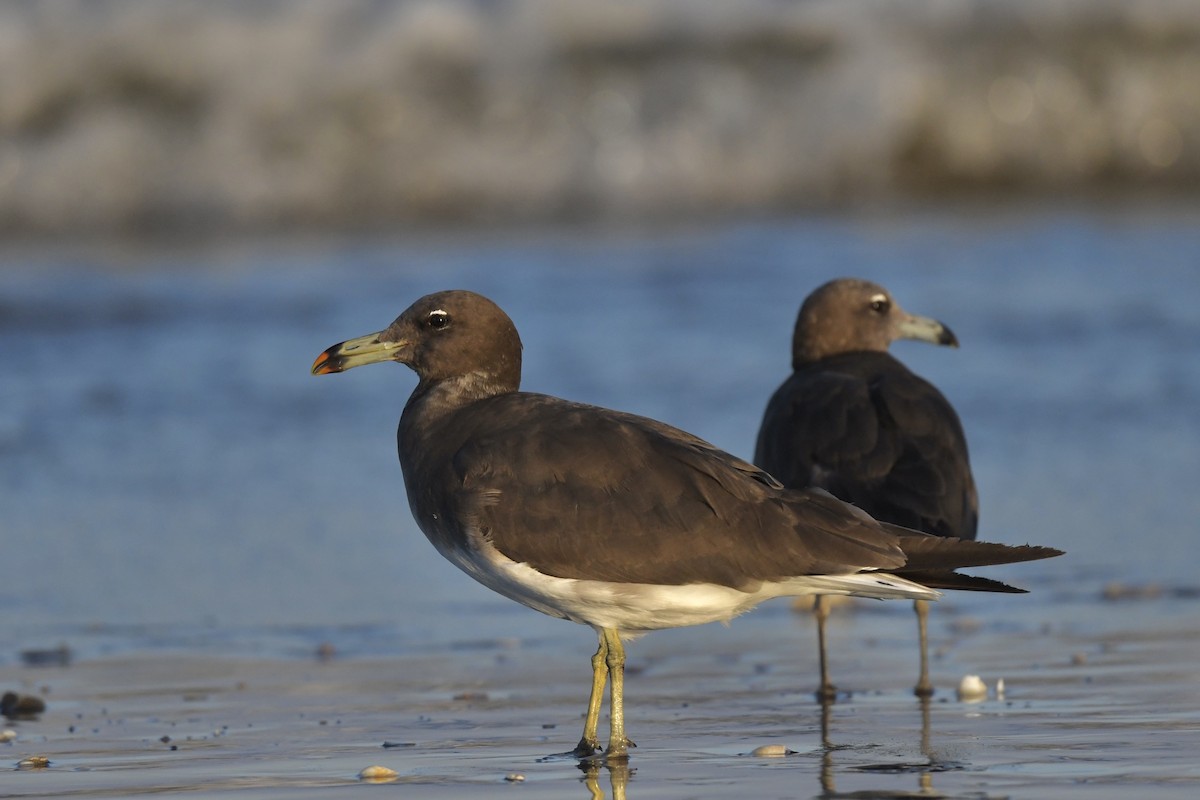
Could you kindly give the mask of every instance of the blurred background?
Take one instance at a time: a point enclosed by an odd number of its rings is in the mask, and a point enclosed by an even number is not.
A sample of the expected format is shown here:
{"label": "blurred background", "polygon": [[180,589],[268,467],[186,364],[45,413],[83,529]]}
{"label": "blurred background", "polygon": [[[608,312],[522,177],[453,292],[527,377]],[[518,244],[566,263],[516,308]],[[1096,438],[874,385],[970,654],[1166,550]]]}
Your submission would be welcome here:
{"label": "blurred background", "polygon": [[[765,400],[788,373],[791,325],[803,296],[829,278],[851,274],[885,283],[908,310],[942,319],[963,341],[955,352],[904,342],[893,352],[944,390],[963,415],[980,487],[983,538],[1064,546],[1069,557],[995,572],[1036,592],[1004,605],[1046,625],[1086,629],[1116,603],[1140,603],[1148,619],[1195,614],[1200,452],[1200,4],[1186,1],[930,0],[919,2],[725,2],[544,0],[276,2],[272,1],[14,0],[0,4],[0,342],[8,364],[0,388],[0,659],[67,641],[82,656],[129,649],[202,647],[276,653],[335,639],[342,651],[381,652],[454,636],[559,635],[559,625],[489,594],[441,561],[410,521],[392,435],[413,376],[385,366],[317,380],[307,370],[328,344],[381,328],[422,293],[459,286],[488,294],[512,315],[525,340],[526,388],[658,417],[749,458]],[[947,600],[987,615],[988,597]]]}
{"label": "blurred background", "polygon": [[285,2],[274,0],[184,0],[167,4],[133,0],[37,0],[0,6],[0,224],[12,235],[373,230],[430,222],[502,224],[607,219],[644,221],[840,207],[958,193],[1032,196],[1190,190],[1200,174],[1200,8],[1193,2],[935,0],[923,2],[741,2],[534,0]]}

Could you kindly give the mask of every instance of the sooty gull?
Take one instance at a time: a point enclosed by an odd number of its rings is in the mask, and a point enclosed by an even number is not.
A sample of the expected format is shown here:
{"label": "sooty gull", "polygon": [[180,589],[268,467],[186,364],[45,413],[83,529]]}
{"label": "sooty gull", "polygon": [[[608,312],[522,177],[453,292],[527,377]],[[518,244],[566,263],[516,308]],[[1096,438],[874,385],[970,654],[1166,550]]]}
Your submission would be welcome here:
{"label": "sooty gull", "polygon": [[727,620],[772,597],[823,594],[935,599],[939,588],[995,584],[954,572],[957,568],[1057,556],[1057,550],[942,539],[884,524],[822,491],[789,491],[765,472],[689,434],[654,420],[519,390],[522,345],[511,319],[489,299],[467,291],[446,291],[419,299],[385,330],[329,347],[313,364],[313,374],[337,372],[372,362],[395,361],[411,366],[420,380],[404,407],[397,434],[400,460],[410,507],[421,530],[442,555],[485,586],[543,613],[591,626],[600,636],[583,736],[573,753],[588,758],[600,748],[596,732],[605,683],[611,677],[609,759],[628,756],[623,711],[623,634]]}
{"label": "sooty gull", "polygon": [[[952,405],[933,385],[913,373],[887,352],[891,342],[904,337],[957,348],[957,338],[942,322],[904,312],[885,288],[862,279],[837,279],[818,287],[802,304],[793,333],[793,373],[769,400],[757,439],[755,463],[791,488],[821,487],[878,519],[938,536],[972,540],[977,536],[978,502],[962,425]],[[933,694],[928,672],[926,620],[928,604],[916,600],[920,648],[920,676],[914,691],[921,697]],[[818,597],[816,604],[822,682],[817,696],[830,700],[837,694],[828,677],[824,628],[829,606]]]}

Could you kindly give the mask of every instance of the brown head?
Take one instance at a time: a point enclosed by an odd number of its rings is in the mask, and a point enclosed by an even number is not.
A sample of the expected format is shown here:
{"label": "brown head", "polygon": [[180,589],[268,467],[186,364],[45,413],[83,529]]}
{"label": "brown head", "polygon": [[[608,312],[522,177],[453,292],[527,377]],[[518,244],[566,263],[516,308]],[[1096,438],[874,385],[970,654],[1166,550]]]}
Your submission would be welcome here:
{"label": "brown head", "polygon": [[794,330],[793,347],[793,366],[797,367],[829,356],[856,351],[886,351],[895,339],[913,339],[957,348],[958,340],[950,329],[936,320],[907,313],[901,309],[886,289],[874,283],[859,279],[843,278],[828,282],[811,293],[802,304]]}
{"label": "brown head", "polygon": [[313,374],[328,374],[375,362],[394,361],[407,365],[415,371],[424,385],[460,380],[466,381],[490,394],[517,391],[520,382],[522,345],[513,322],[494,302],[474,292],[453,290],[430,294],[418,300],[383,331],[352,339],[330,347],[317,358],[312,367]]}

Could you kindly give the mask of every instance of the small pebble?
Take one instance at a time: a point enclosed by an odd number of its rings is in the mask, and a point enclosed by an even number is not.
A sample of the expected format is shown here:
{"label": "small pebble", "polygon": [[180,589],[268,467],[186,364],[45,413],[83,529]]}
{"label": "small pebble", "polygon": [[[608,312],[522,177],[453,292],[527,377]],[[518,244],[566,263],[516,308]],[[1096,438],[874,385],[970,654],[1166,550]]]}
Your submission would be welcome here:
{"label": "small pebble", "polygon": [[17,765],[18,769],[39,769],[49,767],[50,761],[46,756],[30,756],[19,761]]}
{"label": "small pebble", "polygon": [[794,753],[795,751],[790,750],[785,745],[773,744],[771,745],[763,745],[756,748],[750,754],[756,757],[783,757]]}
{"label": "small pebble", "polygon": [[1148,600],[1156,599],[1162,596],[1164,590],[1160,585],[1151,583],[1142,585],[1126,584],[1118,582],[1110,582],[1103,589],[1101,595],[1105,601],[1125,601]]}
{"label": "small pebble", "polygon": [[1072,666],[1081,666],[1087,664],[1087,654],[1083,652],[1077,652],[1072,654],[1070,661]]}
{"label": "small pebble", "polygon": [[513,772],[506,775],[504,779],[509,782],[522,782],[526,780],[525,774]]}
{"label": "small pebble", "polygon": [[384,766],[374,765],[365,768],[360,772],[358,776],[360,780],[368,782],[379,783],[394,781],[398,778],[398,772]]}
{"label": "small pebble", "polygon": [[977,675],[966,675],[961,680],[957,690],[957,695],[959,700],[965,702],[978,702],[986,699],[988,692],[987,686],[981,678]]}
{"label": "small pebble", "polygon": [[17,733],[11,729],[5,729],[0,732],[0,743],[7,743],[16,739]]}
{"label": "small pebble", "polygon": [[996,688],[996,695],[998,700],[1005,700],[1005,682],[1003,678],[997,679]]}
{"label": "small pebble", "polygon": [[464,691],[453,696],[453,700],[458,701],[486,701],[490,698],[487,693],[483,691]]}

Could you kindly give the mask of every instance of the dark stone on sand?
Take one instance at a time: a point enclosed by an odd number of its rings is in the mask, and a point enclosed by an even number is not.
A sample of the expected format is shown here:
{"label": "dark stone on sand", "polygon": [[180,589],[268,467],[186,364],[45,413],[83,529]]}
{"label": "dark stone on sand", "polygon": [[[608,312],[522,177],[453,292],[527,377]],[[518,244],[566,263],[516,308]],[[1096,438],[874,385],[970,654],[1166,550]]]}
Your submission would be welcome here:
{"label": "dark stone on sand", "polygon": [[45,711],[47,705],[41,698],[30,695],[20,695],[11,691],[3,694],[0,700],[0,713],[11,719],[24,718],[31,718]]}
{"label": "dark stone on sand", "polygon": [[37,649],[26,650],[21,652],[22,662],[27,666],[67,666],[71,663],[72,654],[70,648],[64,643],[55,648]]}

